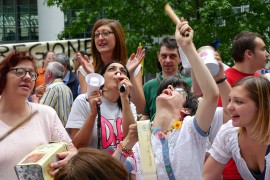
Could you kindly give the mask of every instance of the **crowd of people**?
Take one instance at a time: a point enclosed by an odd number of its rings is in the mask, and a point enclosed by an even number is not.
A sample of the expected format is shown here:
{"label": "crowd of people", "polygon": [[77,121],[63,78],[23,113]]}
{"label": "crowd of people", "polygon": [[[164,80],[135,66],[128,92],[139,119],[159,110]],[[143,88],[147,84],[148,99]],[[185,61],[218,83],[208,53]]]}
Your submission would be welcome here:
{"label": "crowd of people", "polygon": [[[91,35],[91,57],[85,52],[78,52],[73,60],[74,72],[67,55],[50,51],[45,53],[42,65],[38,70],[35,58],[25,52],[12,52],[0,62],[0,136],[16,125],[21,118],[37,110],[38,114],[16,129],[0,142],[0,179],[16,179],[14,168],[24,157],[40,145],[52,142],[65,142],[68,151],[57,154],[58,161],[50,163],[50,175],[57,179],[73,180],[78,179],[145,179],[148,172],[144,167],[142,160],[143,156],[140,146],[151,146],[151,155],[155,172],[150,175],[156,179],[202,179],[206,180],[219,179],[270,179],[270,173],[270,147],[270,83],[268,79],[256,72],[263,68],[269,56],[262,36],[252,32],[241,32],[233,39],[231,52],[235,65],[225,70],[219,52],[215,51],[215,58],[219,66],[219,73],[213,77],[199,55],[193,42],[194,32],[191,26],[182,18],[176,27],[174,36],[164,36],[159,45],[157,56],[160,71],[155,78],[143,84],[141,62],[145,57],[145,49],[140,47],[128,57],[123,28],[117,20],[101,19],[94,24]],[[98,73],[104,78],[104,82],[98,90],[87,94],[89,86],[85,78],[90,73]],[[137,121],[149,121],[151,134],[149,143],[138,138]],[[181,58],[179,48],[184,52],[192,67],[181,70]]]}

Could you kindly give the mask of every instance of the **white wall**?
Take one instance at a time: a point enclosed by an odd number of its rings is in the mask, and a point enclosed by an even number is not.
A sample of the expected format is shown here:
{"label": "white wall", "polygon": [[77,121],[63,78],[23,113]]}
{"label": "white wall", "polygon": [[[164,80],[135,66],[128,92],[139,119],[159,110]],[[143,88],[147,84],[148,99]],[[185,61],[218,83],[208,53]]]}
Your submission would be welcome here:
{"label": "white wall", "polygon": [[39,41],[48,41],[57,40],[57,34],[59,34],[64,28],[64,16],[63,12],[59,11],[61,10],[55,6],[51,7],[48,7],[45,5],[43,0],[37,0],[38,4],[38,14],[39,34]]}

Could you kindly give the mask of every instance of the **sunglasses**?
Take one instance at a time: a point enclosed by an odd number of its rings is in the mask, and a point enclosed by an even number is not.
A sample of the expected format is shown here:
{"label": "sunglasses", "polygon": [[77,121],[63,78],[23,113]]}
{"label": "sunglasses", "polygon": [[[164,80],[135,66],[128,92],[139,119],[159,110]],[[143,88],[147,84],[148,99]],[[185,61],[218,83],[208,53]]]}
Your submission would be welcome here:
{"label": "sunglasses", "polygon": [[185,97],[186,100],[187,97],[187,93],[185,89],[181,88],[176,88],[173,90],[179,93]]}

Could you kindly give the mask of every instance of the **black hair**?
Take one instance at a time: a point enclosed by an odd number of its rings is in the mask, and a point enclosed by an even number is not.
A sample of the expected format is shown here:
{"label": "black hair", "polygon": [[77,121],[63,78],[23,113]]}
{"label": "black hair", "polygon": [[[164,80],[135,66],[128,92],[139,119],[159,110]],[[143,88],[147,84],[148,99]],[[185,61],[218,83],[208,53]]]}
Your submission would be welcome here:
{"label": "black hair", "polygon": [[159,48],[158,50],[160,53],[161,48],[164,46],[168,48],[169,49],[177,49],[178,47],[177,42],[174,36],[164,36],[159,44]]}
{"label": "black hair", "polygon": [[[101,71],[100,75],[101,74],[103,77],[104,75],[105,74],[108,67],[113,63],[117,63],[123,65],[123,66],[125,69],[127,73],[127,76],[130,80],[130,75],[128,70],[125,65],[124,65],[120,63],[115,61],[110,61],[112,62],[107,63]],[[122,111],[122,106],[121,99],[120,96],[117,101],[118,108],[119,107]],[[101,86],[100,89],[103,89],[103,86]]]}
{"label": "black hair", "polygon": [[188,95],[187,94],[186,100],[183,105],[183,108],[188,108],[190,112],[189,116],[190,114],[192,117],[196,113],[198,106],[198,101],[197,97],[193,96],[195,95],[189,91],[187,83],[184,80],[174,76],[170,76],[162,80],[157,92],[157,96],[159,96],[162,92],[165,89],[170,85],[172,85],[174,88],[183,84],[186,88],[185,89]]}
{"label": "black hair", "polygon": [[[159,44],[158,51],[160,53],[162,47],[165,47],[169,49],[178,49],[177,41],[176,40],[174,36],[170,36],[166,35],[168,36],[164,36]],[[158,69],[160,73],[162,70],[161,64],[160,63],[158,59],[157,58],[156,66]]]}
{"label": "black hair", "polygon": [[189,91],[187,82],[183,81],[185,80],[174,76],[169,76],[162,80],[157,91],[157,96],[159,96],[162,92],[165,89],[170,85],[172,85],[174,87],[181,86],[179,85],[183,85],[186,87],[184,88],[187,92]]}
{"label": "black hair", "polygon": [[195,115],[198,107],[198,103],[199,103],[197,96],[196,98],[193,93],[189,92],[186,98],[186,100],[183,105],[183,108],[186,108],[190,110],[190,114],[188,115],[192,116]]}

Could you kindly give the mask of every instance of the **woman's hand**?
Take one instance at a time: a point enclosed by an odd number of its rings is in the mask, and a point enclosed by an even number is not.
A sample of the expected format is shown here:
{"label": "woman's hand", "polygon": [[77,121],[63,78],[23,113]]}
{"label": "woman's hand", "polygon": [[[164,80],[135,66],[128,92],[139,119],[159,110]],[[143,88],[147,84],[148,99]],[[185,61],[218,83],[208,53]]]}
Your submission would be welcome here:
{"label": "woman's hand", "polygon": [[77,53],[76,56],[76,57],[78,61],[82,66],[83,68],[87,73],[87,74],[95,72],[94,71],[94,67],[92,63],[89,59],[87,55],[82,56],[81,53]]}
{"label": "woman's hand", "polygon": [[222,62],[222,60],[219,53],[216,51],[215,54],[215,58],[217,61],[219,65],[219,69],[220,69],[217,75],[214,77],[215,81],[217,81],[224,78],[224,68]]}
{"label": "woman's hand", "polygon": [[57,155],[56,155],[59,160],[56,162],[50,164],[50,169],[51,167],[50,174],[51,176],[55,176],[59,169],[60,168],[69,162],[70,159],[77,153],[77,149],[74,147],[65,152],[57,153]]}
{"label": "woman's hand", "polygon": [[102,92],[103,91],[100,90],[92,92],[89,96],[88,94],[88,100],[91,110],[90,114],[91,113],[97,114],[97,104],[99,104],[99,106],[102,102],[101,98]]}
{"label": "woman's hand", "polygon": [[138,47],[137,50],[136,54],[133,53],[128,60],[126,66],[129,71],[131,77],[132,75],[133,77],[133,75],[135,71],[135,70],[142,61],[145,56],[145,49],[141,48],[143,47]]}
{"label": "woman's hand", "polygon": [[187,20],[186,22],[182,16],[181,21],[181,22],[177,24],[175,34],[176,39],[178,43],[181,47],[183,49],[188,45],[192,43],[194,32],[190,26],[189,25]]}
{"label": "woman's hand", "polygon": [[[131,90],[133,87],[132,83],[130,81],[127,76],[125,76],[120,73],[118,74],[120,75],[115,75],[114,77],[115,79],[118,83],[119,92],[120,92],[120,96],[124,96],[128,97],[128,94],[129,96]],[[122,93],[120,89],[122,85],[123,86],[124,86],[125,89]]]}

